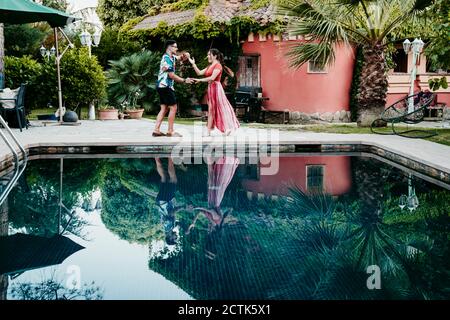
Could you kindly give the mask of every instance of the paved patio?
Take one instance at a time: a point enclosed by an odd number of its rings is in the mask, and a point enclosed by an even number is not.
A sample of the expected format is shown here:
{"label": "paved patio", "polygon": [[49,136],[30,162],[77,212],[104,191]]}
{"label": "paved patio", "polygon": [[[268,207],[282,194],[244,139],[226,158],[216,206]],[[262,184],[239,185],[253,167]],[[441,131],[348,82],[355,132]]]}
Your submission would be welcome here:
{"label": "paved patio", "polygon": [[[26,148],[39,147],[76,146],[124,146],[175,145],[181,142],[204,145],[213,142],[222,142],[224,138],[218,134],[212,137],[201,137],[200,126],[184,125],[176,125],[176,130],[182,134],[184,138],[170,138],[164,137],[154,138],[151,134],[154,127],[154,120],[92,121],[82,121],[81,125],[77,126],[56,125],[52,124],[44,127],[41,122],[32,122],[32,127],[22,132],[16,129],[12,130]],[[283,145],[302,144],[360,144],[378,147],[401,156],[450,174],[450,147],[419,139],[409,139],[396,136],[385,136],[365,134],[338,134],[286,131],[268,131],[271,129],[247,128],[241,128],[234,136],[226,137],[225,141],[229,144],[242,144],[257,137],[257,143],[274,143],[278,142]],[[5,143],[0,143],[0,159],[3,161],[11,156],[10,152]],[[167,129],[163,124],[162,131]]]}

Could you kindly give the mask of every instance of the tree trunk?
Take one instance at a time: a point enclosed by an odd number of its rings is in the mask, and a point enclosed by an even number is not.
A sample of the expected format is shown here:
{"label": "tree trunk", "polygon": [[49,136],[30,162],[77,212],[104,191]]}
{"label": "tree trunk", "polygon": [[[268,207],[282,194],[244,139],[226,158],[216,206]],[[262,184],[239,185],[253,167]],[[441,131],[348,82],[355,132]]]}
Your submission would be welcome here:
{"label": "tree trunk", "polygon": [[386,71],[384,50],[381,45],[369,46],[364,47],[364,62],[362,67],[359,90],[357,98],[358,102],[357,122],[359,127],[367,127],[371,125],[374,120],[380,118],[381,113],[385,108],[388,84]]}
{"label": "tree trunk", "polygon": [[4,87],[4,24],[2,23],[0,23],[0,89],[3,89]]}

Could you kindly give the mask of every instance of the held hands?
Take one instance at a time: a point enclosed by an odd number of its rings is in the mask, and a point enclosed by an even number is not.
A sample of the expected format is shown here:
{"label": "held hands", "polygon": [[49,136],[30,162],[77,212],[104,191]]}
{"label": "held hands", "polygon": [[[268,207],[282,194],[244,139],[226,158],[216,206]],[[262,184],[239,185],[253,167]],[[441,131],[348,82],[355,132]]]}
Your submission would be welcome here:
{"label": "held hands", "polygon": [[193,84],[196,82],[194,80],[196,79],[190,78],[186,78],[185,81],[185,83],[189,84]]}
{"label": "held hands", "polygon": [[191,78],[186,78],[185,83],[190,84],[195,84],[200,82],[199,79]]}

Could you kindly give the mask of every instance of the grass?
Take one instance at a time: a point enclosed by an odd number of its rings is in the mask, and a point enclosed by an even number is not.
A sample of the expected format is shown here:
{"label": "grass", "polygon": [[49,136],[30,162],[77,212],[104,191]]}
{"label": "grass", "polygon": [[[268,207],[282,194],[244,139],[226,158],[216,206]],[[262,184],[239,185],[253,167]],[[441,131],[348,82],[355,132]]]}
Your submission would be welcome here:
{"label": "grass", "polygon": [[[301,126],[302,130],[324,133],[354,134],[372,134],[370,128],[360,128],[356,126],[348,125],[309,125],[305,126]],[[438,135],[430,138],[424,139],[426,140],[449,146],[450,146],[450,129],[419,128],[422,130],[433,132],[437,132]],[[388,133],[392,131],[388,128],[381,128],[377,131]]]}
{"label": "grass", "polygon": [[[40,109],[34,109],[30,111],[32,112],[28,115],[28,119],[31,120],[36,120],[39,118],[36,116],[41,115],[46,115],[55,114],[55,113],[57,110],[57,108],[44,108]],[[82,119],[87,119],[88,117],[88,112],[87,108],[83,108],[81,112]]]}

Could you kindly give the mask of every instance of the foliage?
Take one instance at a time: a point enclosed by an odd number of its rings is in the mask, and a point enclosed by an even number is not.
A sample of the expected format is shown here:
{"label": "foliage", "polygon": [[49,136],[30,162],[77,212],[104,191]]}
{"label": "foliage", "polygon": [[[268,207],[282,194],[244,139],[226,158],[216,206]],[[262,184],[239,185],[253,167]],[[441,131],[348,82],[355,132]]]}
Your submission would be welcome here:
{"label": "foliage", "polygon": [[[52,235],[56,233],[58,229],[59,193],[60,179],[59,172],[59,161],[50,161],[34,161],[29,164],[17,187],[12,191],[9,197],[10,216],[10,220],[14,228],[23,228],[29,233],[46,236]],[[95,161],[81,163],[75,160],[65,160],[64,167],[65,170],[63,184],[63,203],[70,211],[81,202],[85,199],[90,198],[92,193],[99,183],[102,173],[100,163]],[[62,223],[63,226],[68,225],[67,231],[82,236],[81,230],[85,223],[75,215],[72,219],[63,210]]]}
{"label": "foliage", "polygon": [[121,108],[124,105],[130,105],[133,101],[142,105],[147,110],[156,109],[158,103],[155,84],[158,74],[161,55],[150,51],[145,51],[122,57],[120,60],[110,62],[111,69],[107,72],[108,82],[108,95],[110,103]]}
{"label": "foliage", "polygon": [[35,283],[22,282],[13,283],[11,287],[11,295],[13,299],[20,300],[45,300],[101,300],[103,297],[100,287],[95,285],[95,281],[89,284],[84,283],[81,288],[68,288],[59,281],[52,278]]}
{"label": "foliage", "polygon": [[447,89],[448,87],[448,85],[446,77],[442,77],[440,78],[430,78],[428,81],[429,86],[431,90],[432,91],[436,91],[440,89],[440,88]]}
{"label": "foliage", "polygon": [[5,43],[5,55],[12,56],[21,57],[25,55],[37,56],[39,53],[39,49],[46,35],[46,32],[40,28],[34,27],[29,24],[25,24],[21,25],[5,25],[4,31]]}
{"label": "foliage", "polygon": [[36,84],[36,80],[40,73],[41,73],[42,67],[37,61],[33,59],[29,56],[25,56],[20,58],[9,56],[5,56],[5,81],[6,87],[13,88],[17,88],[23,83],[32,86]]}
{"label": "foliage", "polygon": [[[100,100],[104,98],[106,94],[106,78],[95,56],[89,57],[86,48],[70,50],[66,52],[61,61],[61,77],[63,92],[63,99],[67,109],[73,109],[86,106],[94,100]],[[38,94],[34,98],[34,102],[30,107],[42,107],[49,103],[55,106],[58,104],[56,69],[54,58],[47,62],[43,62],[41,75],[37,79],[36,87],[32,89]]]}
{"label": "foliage", "polygon": [[142,49],[139,43],[135,41],[131,41],[126,35],[121,33],[116,29],[106,27],[102,34],[102,38],[100,43],[98,47],[92,47],[92,54],[97,56],[98,61],[101,66],[105,69],[109,68],[108,61],[111,60],[118,60],[122,57],[133,53]]}
{"label": "foliage", "polygon": [[203,5],[205,5],[210,1],[206,0],[180,0],[175,2],[165,3],[163,4],[160,9],[160,13],[161,12],[184,11],[185,10],[197,8]]}
{"label": "foliage", "polygon": [[67,1],[65,0],[43,0],[42,3],[43,5],[65,12],[67,8]]}
{"label": "foliage", "polygon": [[359,89],[361,73],[364,60],[363,51],[363,47],[356,48],[356,53],[354,66],[352,76],[352,81],[350,95],[350,100],[349,104],[351,115],[352,121],[356,121],[357,116],[358,102],[358,97],[357,97]]}
{"label": "foliage", "polygon": [[118,28],[125,24],[128,20],[135,18],[145,15],[151,7],[155,4],[155,0],[99,0],[98,13],[100,18],[103,22],[105,26],[114,27]]}
{"label": "foliage", "polygon": [[389,38],[393,42],[398,41],[402,41],[406,38],[421,37],[426,43],[424,50],[426,56],[432,70],[436,70],[440,69],[445,70],[450,70],[450,48],[448,44],[450,40],[450,3],[445,0],[433,0],[432,5],[415,19],[408,21],[408,23],[403,24],[391,34]]}

